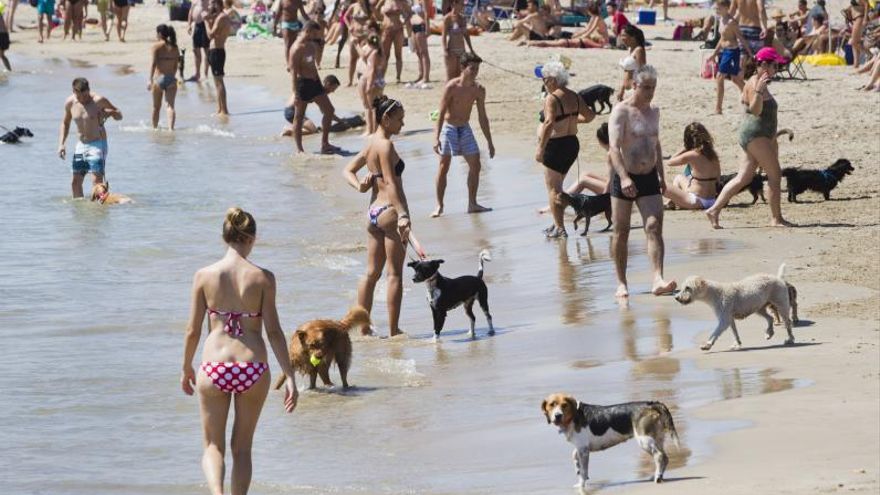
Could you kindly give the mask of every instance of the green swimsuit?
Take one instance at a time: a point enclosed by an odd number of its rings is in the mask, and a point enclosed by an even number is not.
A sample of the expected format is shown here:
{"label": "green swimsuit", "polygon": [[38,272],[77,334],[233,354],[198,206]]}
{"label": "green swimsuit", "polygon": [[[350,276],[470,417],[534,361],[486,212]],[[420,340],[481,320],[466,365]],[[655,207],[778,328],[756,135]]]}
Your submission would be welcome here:
{"label": "green swimsuit", "polygon": [[764,101],[760,116],[755,116],[747,111],[740,127],[739,143],[743,149],[747,149],[748,143],[757,137],[765,137],[771,139],[776,138],[777,128],[777,111],[778,107],[775,100],[771,95],[770,99]]}

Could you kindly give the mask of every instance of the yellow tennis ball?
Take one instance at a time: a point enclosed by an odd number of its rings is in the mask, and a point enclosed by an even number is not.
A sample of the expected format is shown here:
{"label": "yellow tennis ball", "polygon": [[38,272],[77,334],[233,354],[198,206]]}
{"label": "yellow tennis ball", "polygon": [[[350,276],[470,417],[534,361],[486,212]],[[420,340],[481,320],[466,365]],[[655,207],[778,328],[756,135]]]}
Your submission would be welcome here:
{"label": "yellow tennis ball", "polygon": [[314,355],[313,354],[310,358],[310,362],[313,366],[317,367],[321,363],[322,359],[318,357]]}

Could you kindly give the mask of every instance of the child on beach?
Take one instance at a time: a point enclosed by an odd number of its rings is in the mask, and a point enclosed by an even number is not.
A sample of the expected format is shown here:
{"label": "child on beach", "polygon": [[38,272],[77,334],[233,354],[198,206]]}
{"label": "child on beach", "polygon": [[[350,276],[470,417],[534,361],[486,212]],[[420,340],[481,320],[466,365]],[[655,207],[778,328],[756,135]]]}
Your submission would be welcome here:
{"label": "child on beach", "polygon": [[719,17],[719,27],[720,39],[711,57],[716,60],[717,72],[716,77],[716,104],[715,113],[721,116],[724,91],[724,80],[729,79],[742,91],[744,83],[740,61],[742,56],[740,46],[745,50],[747,57],[752,58],[751,49],[743,36],[738,23],[730,14],[731,0],[718,0],[715,5],[715,10]]}
{"label": "child on beach", "polygon": [[[55,0],[38,0],[37,6],[38,20],[38,25],[39,37],[38,42],[42,43],[50,38],[51,32],[54,26],[53,21],[53,15],[55,15]],[[44,37],[43,30],[45,24],[46,32]]]}

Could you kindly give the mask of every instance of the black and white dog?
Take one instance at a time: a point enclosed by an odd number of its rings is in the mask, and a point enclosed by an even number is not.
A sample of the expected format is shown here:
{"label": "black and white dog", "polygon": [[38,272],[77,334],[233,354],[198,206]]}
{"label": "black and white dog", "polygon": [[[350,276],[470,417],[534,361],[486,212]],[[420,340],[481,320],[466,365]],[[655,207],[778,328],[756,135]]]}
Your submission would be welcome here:
{"label": "black and white dog", "polygon": [[577,472],[578,480],[575,488],[585,488],[588,476],[589,453],[605,450],[635,437],[642,449],[652,456],[655,464],[654,482],[661,483],[668,463],[668,457],[664,448],[665,439],[668,434],[677,446],[679,441],[671,413],[663,403],[654,401],[632,402],[608,406],[600,406],[581,403],[572,396],[560,393],[548,395],[542,403],[541,408],[548,423],[557,426],[568,442],[575,446],[573,457]]}
{"label": "black and white dog", "polygon": [[475,317],[473,311],[473,303],[477,300],[487,319],[489,327],[488,335],[494,335],[494,328],[488,306],[488,289],[483,279],[484,261],[492,261],[488,250],[482,250],[479,255],[479,268],[476,276],[463,276],[451,279],[442,276],[439,272],[439,266],[444,260],[431,260],[413,261],[407,264],[415,270],[414,283],[426,282],[429,304],[432,311],[434,326],[434,340],[438,340],[448,312],[462,304],[470,321],[469,337],[475,338]]}
{"label": "black and white dog", "polygon": [[20,127],[16,127],[10,131],[4,127],[2,128],[8,130],[8,132],[0,136],[0,142],[7,144],[16,144],[20,142],[22,137],[32,137],[34,136],[29,129]]}
{"label": "black and white dog", "polygon": [[[614,93],[614,89],[608,86],[600,84],[598,84],[582,90],[578,93],[586,104],[590,107],[593,112],[598,115],[603,113],[607,107],[609,114],[612,108],[612,105],[610,101]],[[601,106],[597,110],[597,102]]]}
{"label": "black and white dog", "polygon": [[576,214],[576,216],[573,222],[575,232],[577,232],[579,219],[586,219],[586,224],[582,236],[586,236],[593,216],[604,213],[608,224],[601,232],[605,232],[611,229],[612,225],[611,217],[612,213],[610,195],[606,194],[597,195],[593,196],[584,194],[576,194],[572,195],[564,192],[558,195],[559,201],[568,206],[572,207]]}
{"label": "black and white dog", "polygon": [[830,193],[846,175],[850,174],[855,170],[848,159],[838,159],[834,164],[823,170],[804,170],[792,167],[787,167],[782,170],[782,176],[786,178],[789,202],[797,202],[797,195],[809,190],[822,193],[825,200],[830,200]]}
{"label": "black and white dog", "polygon": [[[751,204],[755,204],[759,198],[766,203],[766,201],[763,190],[764,182],[767,180],[766,175],[759,173],[755,173],[750,183],[738,191],[737,194],[747,190],[751,193],[753,200]],[[721,174],[717,187],[717,192],[720,193],[724,186],[734,178],[738,173]]]}

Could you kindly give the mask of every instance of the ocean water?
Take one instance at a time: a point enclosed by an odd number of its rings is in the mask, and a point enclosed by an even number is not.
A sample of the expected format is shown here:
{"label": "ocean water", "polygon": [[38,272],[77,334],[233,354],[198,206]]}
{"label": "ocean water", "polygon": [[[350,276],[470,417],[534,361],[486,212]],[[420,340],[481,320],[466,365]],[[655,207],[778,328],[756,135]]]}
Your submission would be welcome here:
{"label": "ocean water", "polygon": [[[5,351],[0,380],[0,484],[8,494],[207,494],[200,466],[201,438],[197,400],[180,392],[179,376],[192,273],[224,254],[220,231],[224,210],[236,204],[256,215],[259,240],[251,259],[276,272],[281,319],[287,333],[310,318],[341,316],[355,299],[355,286],[364,269],[367,196],[357,194],[341,180],[344,158],[291,157],[292,141],[279,138],[282,101],[248,81],[229,79],[231,120],[224,124],[209,116],[214,108],[211,86],[186,85],[178,95],[178,130],[155,132],[148,127],[150,103],[143,76],[124,67],[93,67],[75,60],[15,60],[24,71],[0,79],[0,125],[29,127],[37,136],[18,146],[0,146],[5,173],[0,188],[4,230],[0,244],[0,328]],[[436,165],[424,116],[407,116],[408,132],[396,145],[407,164],[404,180],[419,238],[430,253],[445,260],[444,275],[473,273],[480,248],[493,251],[486,272],[497,335],[489,339],[479,311],[476,342],[466,338],[467,319],[460,310],[451,313],[439,345],[430,342],[432,323],[422,288],[407,279],[401,327],[411,336],[403,341],[356,337],[350,390],[304,392],[293,415],[283,414],[280,392],[270,392],[255,438],[253,494],[373,494],[568,493],[574,478],[569,445],[546,422],[538,407],[546,394],[564,390],[592,404],[653,399],[665,401],[674,413],[683,448],[670,450],[672,469],[711,456],[710,436],[743,424],[698,421],[693,410],[708,402],[787,389],[798,383],[774,378],[772,369],[701,370],[669,352],[692,345],[695,334],[712,322],[681,318],[670,299],[637,298],[631,309],[620,310],[610,298],[614,285],[607,233],[549,243],[538,234],[546,221],[533,213],[545,201],[540,169],[524,156],[501,156],[485,165],[480,199],[497,210],[480,216],[463,215],[465,168],[454,165],[447,194],[448,217],[429,221]],[[107,175],[114,191],[133,197],[134,204],[109,207],[69,199],[69,162],[56,158],[58,127],[72,77],[88,76],[93,89],[118,105],[126,119],[108,124],[110,142]],[[651,475],[650,460],[631,442],[591,457],[593,487],[611,489]],[[697,240],[667,245],[667,263],[736,247],[719,241]],[[646,269],[643,240],[636,234],[631,241],[632,273]],[[384,283],[378,285],[374,317],[385,334]],[[334,142],[356,152],[361,140],[355,135],[342,135]],[[633,277],[635,293],[647,290],[647,276]]]}

